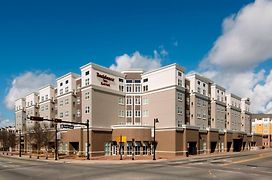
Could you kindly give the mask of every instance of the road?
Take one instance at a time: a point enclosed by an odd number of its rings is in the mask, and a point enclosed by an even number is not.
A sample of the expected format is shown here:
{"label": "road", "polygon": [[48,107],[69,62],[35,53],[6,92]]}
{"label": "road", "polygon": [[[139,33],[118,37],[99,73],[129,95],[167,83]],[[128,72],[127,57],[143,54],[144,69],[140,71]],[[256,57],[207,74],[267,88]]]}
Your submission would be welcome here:
{"label": "road", "polygon": [[267,179],[272,180],[272,150],[266,151],[245,152],[232,155],[225,155],[213,157],[187,158],[176,160],[158,161],[154,162],[150,161],[133,163],[124,161],[120,163],[105,162],[101,163],[69,163],[69,161],[63,162],[32,160],[4,157],[0,156],[0,180],[13,180],[36,179],[40,180],[45,179],[76,179],[80,180],[89,179],[141,179],[210,179],[251,179]]}

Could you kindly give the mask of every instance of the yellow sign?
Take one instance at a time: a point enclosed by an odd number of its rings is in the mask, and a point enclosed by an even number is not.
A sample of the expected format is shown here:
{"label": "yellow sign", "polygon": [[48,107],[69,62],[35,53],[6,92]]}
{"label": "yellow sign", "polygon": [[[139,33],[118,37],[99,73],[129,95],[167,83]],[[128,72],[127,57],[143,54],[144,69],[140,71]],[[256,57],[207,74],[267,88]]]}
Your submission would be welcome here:
{"label": "yellow sign", "polygon": [[121,142],[126,142],[127,140],[126,136],[120,136],[116,137],[116,142],[120,143]]}

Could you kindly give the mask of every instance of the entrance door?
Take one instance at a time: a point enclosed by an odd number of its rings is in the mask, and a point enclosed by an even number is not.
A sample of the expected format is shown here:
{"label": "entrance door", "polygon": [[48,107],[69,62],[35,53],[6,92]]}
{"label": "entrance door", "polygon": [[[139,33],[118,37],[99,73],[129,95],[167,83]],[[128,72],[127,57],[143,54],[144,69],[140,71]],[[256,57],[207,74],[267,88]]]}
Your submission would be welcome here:
{"label": "entrance door", "polygon": [[216,149],[217,143],[218,142],[211,142],[211,153],[214,153]]}
{"label": "entrance door", "polygon": [[197,145],[196,147],[197,142],[188,142],[189,147],[188,150],[189,155],[196,155],[197,153]]}
{"label": "entrance door", "polygon": [[240,152],[242,147],[242,139],[233,139],[233,151],[236,152]]}

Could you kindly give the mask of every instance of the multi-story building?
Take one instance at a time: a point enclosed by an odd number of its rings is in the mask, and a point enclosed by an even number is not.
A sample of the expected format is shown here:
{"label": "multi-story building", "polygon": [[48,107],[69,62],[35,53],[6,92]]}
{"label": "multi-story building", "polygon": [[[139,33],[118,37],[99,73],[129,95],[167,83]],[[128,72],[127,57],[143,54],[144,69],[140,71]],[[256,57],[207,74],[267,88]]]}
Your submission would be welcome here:
{"label": "multi-story building", "polygon": [[227,130],[236,131],[240,131],[241,129],[241,98],[231,93],[227,93],[226,95],[227,105],[227,122],[226,124]]}
{"label": "multi-story building", "polygon": [[[56,101],[55,93],[55,89],[53,86],[49,85],[48,85],[44,87],[43,86],[40,90],[39,88],[39,113],[40,117],[42,117],[46,119],[52,119],[56,117],[56,109],[55,105]],[[48,127],[52,127],[53,124],[45,121],[42,123]]]}
{"label": "multi-story building", "polygon": [[15,101],[15,116],[16,120],[15,125],[16,129],[19,130],[25,131],[26,129],[26,103],[25,98],[20,98]]}
{"label": "multi-story building", "polygon": [[197,74],[191,74],[186,77],[190,82],[190,91],[189,89],[190,95],[190,125],[196,126],[202,128],[200,129],[205,129],[210,126],[210,116],[209,112],[210,104],[210,85],[212,81],[204,77]]}
{"label": "multi-story building", "polygon": [[242,98],[241,103],[241,131],[246,133],[249,134],[251,133],[251,121],[250,104],[250,99],[248,98]]}
{"label": "multi-story building", "polygon": [[226,100],[225,89],[222,87],[216,84],[212,84],[211,87],[211,128],[215,128],[221,130],[219,131],[223,131],[226,127]]}
{"label": "multi-story building", "polygon": [[[28,94],[25,99],[26,99],[26,115],[27,117],[32,116],[39,116],[39,100],[38,93],[34,92],[29,94]],[[29,130],[33,128],[35,122],[31,120],[26,120],[26,129]]]}
{"label": "multi-story building", "polygon": [[76,79],[80,76],[78,75],[73,73],[69,73],[65,75],[60,77],[56,80],[57,82],[57,96],[56,94],[57,102],[57,118],[61,119],[65,121],[76,121],[76,103],[77,99],[76,94]]}
{"label": "multi-story building", "polygon": [[[24,99],[16,101],[16,128],[23,128],[23,119],[24,107],[26,102],[26,115],[39,116],[50,119],[57,118],[71,122],[90,122],[90,150],[92,156],[103,155],[118,155],[118,150],[125,155],[131,155],[134,148],[136,155],[152,155],[152,150],[157,144],[157,151],[159,155],[164,156],[183,155],[187,153],[192,154],[237,151],[243,150],[258,145],[259,139],[256,135],[250,134],[250,113],[249,109],[250,103],[249,99],[243,99],[230,93],[226,93],[225,89],[209,79],[197,74],[191,74],[185,77],[184,70],[180,65],[173,64],[146,72],[139,70],[130,70],[119,72],[91,63],[80,67],[81,75],[69,73],[57,79],[57,87],[47,86],[40,89],[39,93],[32,93]],[[61,132],[60,150],[64,152],[71,152],[86,153],[87,145],[86,134],[87,136],[86,126],[76,126],[70,130],[59,125]],[[156,144],[153,143],[154,131],[154,122],[156,118],[160,121],[156,124]],[[30,128],[31,123],[25,127]],[[124,138],[124,142],[119,141]]]}
{"label": "multi-story building", "polygon": [[251,118],[252,118],[252,133],[262,134],[262,146],[267,147],[272,147],[272,114],[253,114]]}

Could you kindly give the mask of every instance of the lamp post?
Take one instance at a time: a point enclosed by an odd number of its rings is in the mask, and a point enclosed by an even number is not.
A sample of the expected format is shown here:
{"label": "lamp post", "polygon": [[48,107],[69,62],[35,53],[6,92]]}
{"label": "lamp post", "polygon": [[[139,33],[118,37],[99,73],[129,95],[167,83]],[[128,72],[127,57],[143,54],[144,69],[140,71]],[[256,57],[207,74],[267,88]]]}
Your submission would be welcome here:
{"label": "lamp post", "polygon": [[159,121],[158,118],[154,118],[154,128],[153,126],[154,130],[154,134],[153,145],[153,160],[156,160],[156,154],[155,156],[156,150],[156,143],[155,145],[156,141],[156,138],[155,140],[156,136],[156,123],[160,122]]}
{"label": "lamp post", "polygon": [[21,157],[21,144],[22,146],[21,142],[22,134],[21,135],[21,130],[19,130],[19,157]]}
{"label": "lamp post", "polygon": [[89,121],[88,119],[86,124],[87,128],[87,160],[90,160],[90,154],[89,150],[90,146],[89,139]]}

